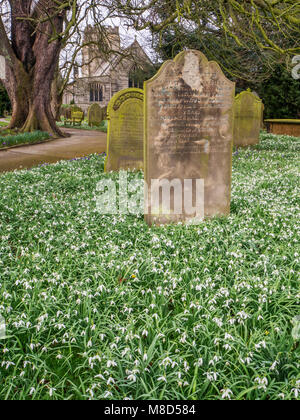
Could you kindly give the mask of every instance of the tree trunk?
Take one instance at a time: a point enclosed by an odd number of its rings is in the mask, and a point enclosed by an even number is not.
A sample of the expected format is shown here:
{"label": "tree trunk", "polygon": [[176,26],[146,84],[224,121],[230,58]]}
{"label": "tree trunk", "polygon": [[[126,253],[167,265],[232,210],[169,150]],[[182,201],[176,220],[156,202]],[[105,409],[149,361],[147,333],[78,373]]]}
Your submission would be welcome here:
{"label": "tree trunk", "polygon": [[17,65],[15,65],[13,72],[9,66],[7,69],[8,76],[4,84],[5,86],[12,104],[12,118],[9,125],[9,128],[21,128],[24,124],[26,120],[28,114],[29,108],[29,97],[31,89],[31,85],[29,76],[24,70],[21,62],[17,61]]}
{"label": "tree trunk", "polygon": [[13,88],[8,88],[9,94],[12,104],[13,110],[12,117],[9,128],[17,128],[24,132],[29,132],[37,130],[46,131],[54,137],[64,137],[64,135],[57,126],[51,108],[51,72],[45,75],[45,70],[35,66],[32,76],[28,75],[22,68],[18,70],[14,70],[15,77],[10,81],[9,85],[13,85]]}
{"label": "tree trunk", "polygon": [[[9,128],[17,128],[24,132],[36,130],[46,131],[54,137],[63,137],[64,135],[57,126],[51,108],[51,87],[58,64],[60,51],[62,47],[62,41],[60,37],[50,42],[50,38],[54,33],[59,34],[63,32],[63,24],[66,8],[62,8],[60,13],[57,13],[59,3],[54,0],[39,0],[32,13],[32,0],[27,0],[11,2],[11,44],[6,35],[3,24],[0,18],[0,34],[3,40],[0,39],[0,52],[2,48],[7,58],[7,71],[4,83],[12,103],[13,113]],[[35,19],[25,19],[29,16]]]}
{"label": "tree trunk", "polygon": [[56,122],[60,122],[61,121],[60,116],[61,118],[61,107],[63,99],[63,92],[61,88],[62,81],[60,79],[60,75],[56,74],[51,87],[51,107],[52,113]]}

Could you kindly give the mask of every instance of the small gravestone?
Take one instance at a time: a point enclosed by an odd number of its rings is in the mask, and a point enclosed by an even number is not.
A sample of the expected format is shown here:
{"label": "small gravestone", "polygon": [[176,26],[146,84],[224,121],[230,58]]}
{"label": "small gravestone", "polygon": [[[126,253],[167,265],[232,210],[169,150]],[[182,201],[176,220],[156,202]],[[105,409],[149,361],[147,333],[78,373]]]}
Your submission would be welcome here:
{"label": "small gravestone", "polygon": [[[180,222],[195,223],[207,216],[228,215],[230,210],[233,130],[233,109],[235,90],[235,84],[227,79],[216,62],[209,62],[201,52],[193,50],[181,52],[174,60],[166,61],[156,76],[145,83],[145,179],[146,183],[145,218],[149,225]],[[170,190],[166,191],[169,184]],[[159,194],[156,193],[159,186]]]}
{"label": "small gravestone", "polygon": [[95,126],[97,127],[100,126],[104,118],[103,117],[104,113],[100,106],[97,104],[93,104],[89,107],[88,112],[88,123],[90,127]]}
{"label": "small gravestone", "polygon": [[144,102],[144,93],[142,89],[130,88],[119,92],[113,97],[108,106],[107,112],[108,116],[107,156],[105,166],[105,172],[109,171],[143,169],[143,144],[144,122],[144,112],[143,108]]}
{"label": "small gravestone", "polygon": [[255,94],[250,91],[243,91],[235,97],[234,112],[234,145],[237,146],[244,147],[259,144],[260,131],[262,127],[263,114],[264,106],[260,98]]}
{"label": "small gravestone", "polygon": [[0,55],[0,79],[5,79],[6,77],[6,72],[5,57]]}

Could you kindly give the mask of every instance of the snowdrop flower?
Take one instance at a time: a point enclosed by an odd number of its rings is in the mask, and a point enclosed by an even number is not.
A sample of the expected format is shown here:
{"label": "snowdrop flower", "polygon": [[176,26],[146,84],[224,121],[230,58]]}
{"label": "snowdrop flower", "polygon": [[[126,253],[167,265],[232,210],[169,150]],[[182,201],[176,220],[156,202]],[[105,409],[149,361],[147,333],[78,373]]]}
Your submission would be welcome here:
{"label": "snowdrop flower", "polygon": [[29,392],[29,395],[33,395],[33,393],[37,390],[33,387],[32,387]]}
{"label": "snowdrop flower", "polygon": [[222,395],[222,399],[229,399],[229,400],[231,399],[231,395],[233,395],[233,392],[229,389],[223,389],[222,391],[221,389]]}
{"label": "snowdrop flower", "polygon": [[50,388],[49,391],[49,396],[52,397],[53,396],[53,392],[56,391],[56,388]]}

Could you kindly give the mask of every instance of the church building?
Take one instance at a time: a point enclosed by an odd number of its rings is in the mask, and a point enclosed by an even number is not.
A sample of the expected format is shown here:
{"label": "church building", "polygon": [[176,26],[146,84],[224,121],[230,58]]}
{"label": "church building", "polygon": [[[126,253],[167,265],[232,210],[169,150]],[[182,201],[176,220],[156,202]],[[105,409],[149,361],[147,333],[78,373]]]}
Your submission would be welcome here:
{"label": "church building", "polygon": [[74,103],[86,111],[91,104],[97,103],[102,107],[107,106],[113,95],[121,90],[131,87],[136,87],[143,88],[143,84],[136,78],[137,71],[146,69],[153,64],[142,47],[136,39],[128,48],[122,50],[120,37],[119,28],[106,28],[108,34],[107,38],[109,43],[108,45],[111,52],[105,56],[99,46],[99,35],[97,30],[93,26],[88,26],[85,31],[84,36],[84,45],[82,49],[82,63],[80,76],[77,68],[74,72],[74,81],[68,85],[64,94],[63,103],[66,104]]}

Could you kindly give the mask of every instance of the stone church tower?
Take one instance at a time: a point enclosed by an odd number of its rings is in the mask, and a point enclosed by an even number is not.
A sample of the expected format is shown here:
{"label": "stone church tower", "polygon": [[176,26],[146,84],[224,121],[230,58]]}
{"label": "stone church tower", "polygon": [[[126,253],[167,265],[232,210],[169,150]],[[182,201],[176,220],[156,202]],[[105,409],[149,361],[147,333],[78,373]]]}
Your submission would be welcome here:
{"label": "stone church tower", "polygon": [[74,81],[68,85],[63,100],[63,104],[69,104],[72,100],[85,111],[93,103],[98,103],[101,107],[106,106],[114,94],[129,87],[143,87],[134,79],[134,75],[137,69],[143,69],[152,64],[152,62],[136,39],[127,49],[122,49],[119,30],[118,26],[106,28],[105,40],[99,39],[99,33],[95,27],[87,26],[84,33],[84,45],[82,49],[82,60],[81,73],[79,76],[79,71],[74,72]]}

